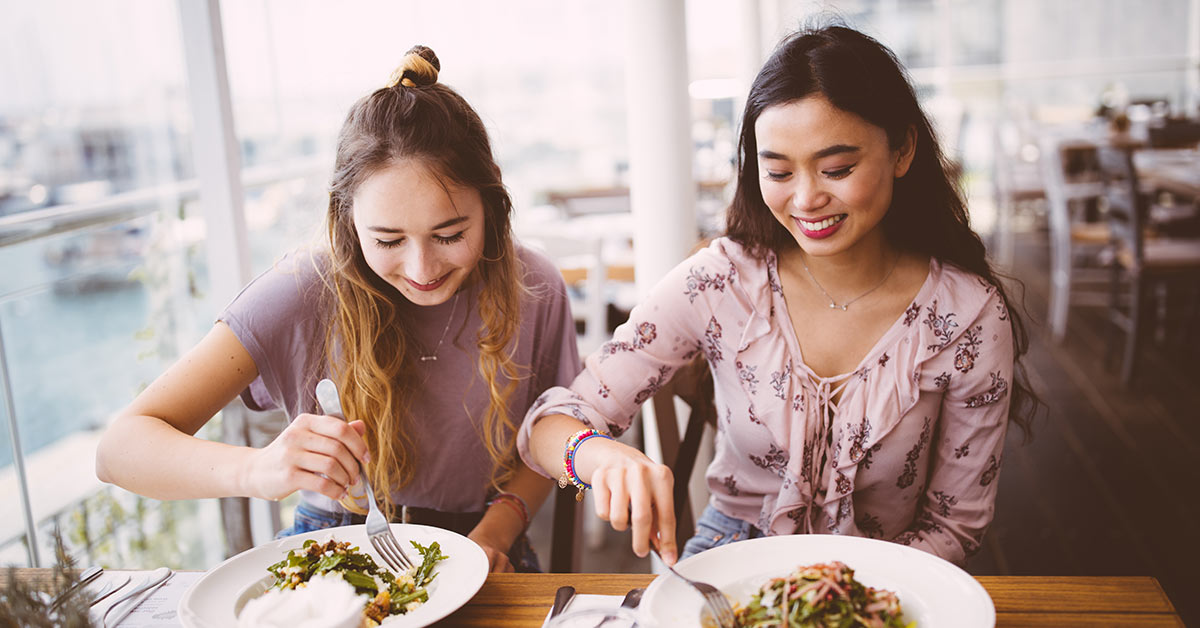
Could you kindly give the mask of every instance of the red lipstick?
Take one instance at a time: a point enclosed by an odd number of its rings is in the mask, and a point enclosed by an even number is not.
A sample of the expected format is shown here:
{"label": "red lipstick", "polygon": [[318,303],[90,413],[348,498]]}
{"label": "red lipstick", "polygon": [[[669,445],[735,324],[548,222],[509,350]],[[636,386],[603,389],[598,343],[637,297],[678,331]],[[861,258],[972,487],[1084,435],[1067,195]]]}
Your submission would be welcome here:
{"label": "red lipstick", "polygon": [[[813,239],[821,239],[829,237],[835,233],[845,221],[844,214],[843,217],[833,224],[823,229],[814,231],[805,228],[799,218],[793,217],[793,219],[800,230],[806,237]],[[818,223],[834,216],[828,216],[817,220],[805,221],[811,223]]]}

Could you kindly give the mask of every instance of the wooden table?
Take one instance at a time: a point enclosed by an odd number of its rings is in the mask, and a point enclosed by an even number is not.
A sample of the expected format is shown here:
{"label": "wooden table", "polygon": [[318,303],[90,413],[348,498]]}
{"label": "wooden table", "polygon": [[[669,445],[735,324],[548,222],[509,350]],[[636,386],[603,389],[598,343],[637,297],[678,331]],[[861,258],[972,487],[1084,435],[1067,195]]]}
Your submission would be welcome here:
{"label": "wooden table", "polygon": [[1200,200],[1200,149],[1148,149],[1135,152],[1134,160],[1144,187],[1172,192],[1181,202],[1187,203]]}
{"label": "wooden table", "polygon": [[[1048,577],[980,576],[978,580],[992,597],[997,611],[997,626],[1184,626],[1157,580],[1151,577]],[[649,574],[493,574],[485,583],[477,595],[464,607],[444,621],[441,625],[454,626],[508,628],[541,626],[558,586],[569,583],[580,593],[619,595],[634,587],[648,585],[655,577]]]}
{"label": "wooden table", "polygon": [[[997,626],[1184,626],[1182,621],[1156,579],[1151,577],[1074,577],[978,576],[978,580],[992,597],[997,613]],[[540,627],[558,587],[565,584],[574,586],[578,593],[591,594],[622,595],[630,588],[648,585],[655,577],[651,574],[492,574],[469,603],[437,625],[450,627],[533,628]],[[16,569],[17,577],[28,582],[48,582],[50,569]],[[0,582],[6,581],[7,574],[0,571]]]}

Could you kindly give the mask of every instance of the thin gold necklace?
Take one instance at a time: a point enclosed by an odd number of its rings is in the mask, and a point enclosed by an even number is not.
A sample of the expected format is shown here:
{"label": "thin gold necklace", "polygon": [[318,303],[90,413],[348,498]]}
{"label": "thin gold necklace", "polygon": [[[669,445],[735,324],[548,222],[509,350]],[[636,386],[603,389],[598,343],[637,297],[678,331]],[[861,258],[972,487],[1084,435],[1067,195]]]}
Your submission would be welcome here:
{"label": "thin gold necklace", "polygon": [[851,304],[870,294],[885,284],[897,266],[900,255],[898,251],[891,267],[884,277],[878,284],[856,297],[838,306],[835,301],[821,285],[812,273],[802,257],[801,259],[802,265],[813,282],[821,292],[829,301],[829,308],[834,309],[839,308],[846,312]]}
{"label": "thin gold necklace", "polygon": [[429,354],[420,356],[419,361],[423,363],[431,361],[437,361],[439,352],[447,333],[453,319],[459,297],[461,293],[456,293],[449,316],[447,320],[446,325],[433,352]]}

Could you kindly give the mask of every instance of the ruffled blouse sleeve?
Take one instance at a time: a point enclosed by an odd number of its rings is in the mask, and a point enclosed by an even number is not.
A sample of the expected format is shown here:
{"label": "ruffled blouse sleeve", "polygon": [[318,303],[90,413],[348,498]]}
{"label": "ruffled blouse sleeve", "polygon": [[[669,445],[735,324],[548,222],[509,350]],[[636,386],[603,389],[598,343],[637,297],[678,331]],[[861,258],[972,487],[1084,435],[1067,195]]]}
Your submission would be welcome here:
{"label": "ruffled blouse sleeve", "polygon": [[523,460],[534,470],[547,477],[554,477],[538,465],[530,453],[529,442],[532,429],[542,417],[554,414],[571,416],[599,431],[617,436],[628,429],[641,404],[653,396],[673,375],[676,370],[707,349],[717,349],[720,331],[713,313],[737,281],[735,266],[714,247],[698,252],[675,268],[656,285],[645,299],[631,311],[628,321],[615,330],[612,339],[585,359],[585,368],[568,387],[552,387],[539,397],[527,414],[518,437],[518,447]]}

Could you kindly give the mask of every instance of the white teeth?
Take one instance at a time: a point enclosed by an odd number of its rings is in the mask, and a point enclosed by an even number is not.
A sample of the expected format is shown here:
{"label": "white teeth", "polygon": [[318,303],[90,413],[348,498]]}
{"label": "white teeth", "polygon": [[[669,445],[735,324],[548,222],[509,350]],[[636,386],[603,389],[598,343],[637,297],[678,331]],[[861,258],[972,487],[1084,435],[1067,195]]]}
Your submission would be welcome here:
{"label": "white teeth", "polygon": [[844,213],[818,222],[811,222],[800,220],[799,221],[802,227],[809,231],[819,231],[827,228],[842,221],[846,216]]}

